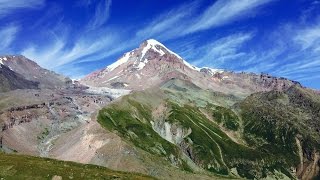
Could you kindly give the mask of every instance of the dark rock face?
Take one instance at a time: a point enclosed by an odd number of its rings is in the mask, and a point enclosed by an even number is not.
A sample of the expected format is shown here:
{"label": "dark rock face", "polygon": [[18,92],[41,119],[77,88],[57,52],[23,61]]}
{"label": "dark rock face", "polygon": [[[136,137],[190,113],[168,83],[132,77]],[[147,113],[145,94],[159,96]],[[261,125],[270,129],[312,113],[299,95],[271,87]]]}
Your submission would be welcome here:
{"label": "dark rock face", "polygon": [[0,57],[2,59],[1,62],[2,65],[7,67],[8,68],[12,71],[19,74],[25,79],[29,81],[38,82],[39,89],[40,88],[46,88],[50,89],[59,88],[64,88],[68,87],[72,85],[72,80],[56,73],[52,71],[50,71],[41,67],[36,63],[30,60],[23,56],[2,56],[4,57]]}
{"label": "dark rock face", "polygon": [[4,92],[17,89],[37,89],[39,84],[38,82],[31,81],[26,79],[21,75],[11,70],[7,67],[1,64],[0,65],[0,92]]}
{"label": "dark rock face", "polygon": [[112,87],[116,89],[120,89],[125,88],[125,83],[119,82],[115,82],[111,84]]}

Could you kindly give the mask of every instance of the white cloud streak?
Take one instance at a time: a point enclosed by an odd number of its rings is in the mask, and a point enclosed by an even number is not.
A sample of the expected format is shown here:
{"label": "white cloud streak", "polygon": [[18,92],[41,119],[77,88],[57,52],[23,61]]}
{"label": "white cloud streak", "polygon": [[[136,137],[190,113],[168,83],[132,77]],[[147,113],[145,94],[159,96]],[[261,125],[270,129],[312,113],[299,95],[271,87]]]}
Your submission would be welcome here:
{"label": "white cloud streak", "polygon": [[[225,1],[219,0],[197,16],[194,16],[199,9],[200,5],[199,1],[191,2],[170,10],[156,17],[150,22],[146,24],[144,28],[136,32],[132,40],[123,42],[124,40],[120,38],[120,34],[111,34],[107,31],[101,32],[95,31],[106,23],[110,16],[111,0],[102,0],[95,6],[95,11],[87,26],[75,41],[73,46],[66,50],[65,48],[68,37],[61,38],[52,41],[52,45],[45,48],[39,49],[34,46],[29,47],[23,51],[24,55],[31,58],[36,59],[39,63],[45,67],[56,68],[72,62],[80,62],[100,60],[135,45],[143,40],[150,38],[156,38],[162,41],[176,38],[191,33],[229,23],[240,18],[244,18],[248,12],[269,2],[272,0],[255,0],[251,1],[245,0],[233,1],[229,0]],[[251,39],[252,34],[238,34],[228,37],[220,39],[203,47],[198,51],[203,55],[196,59],[195,64],[201,64],[210,60],[212,65],[221,64],[226,61],[244,56],[245,54],[237,50],[242,44]],[[89,6],[94,5],[93,0],[84,0],[80,2],[82,6]],[[94,36],[88,36],[87,32],[94,34],[100,35],[100,37]],[[116,48],[112,45],[115,43],[122,47]],[[195,28],[196,23],[199,28]],[[219,11],[215,12],[218,8]],[[106,36],[108,34],[111,36]]]}
{"label": "white cloud streak", "polygon": [[[96,29],[100,27],[106,23],[110,16],[111,8],[112,1],[110,0],[101,0],[97,5],[95,8],[95,12],[93,16],[88,25],[89,29],[92,30]],[[91,3],[90,1],[89,3]]]}
{"label": "white cloud streak", "polygon": [[14,10],[20,9],[33,8],[39,8],[44,6],[45,2],[45,0],[0,0],[0,17],[6,16],[6,15],[10,13]]}
{"label": "white cloud streak", "polygon": [[137,32],[137,36],[142,37],[157,37],[160,39],[170,39],[179,37],[204,30],[214,28],[231,23],[235,21],[249,17],[255,13],[257,9],[266,5],[275,0],[218,0],[209,7],[205,9],[203,13],[199,13],[199,15],[195,15],[195,13],[198,9],[199,5],[199,1],[197,1],[187,4],[181,6],[166,12],[165,12],[157,17],[152,21],[143,29]]}
{"label": "white cloud streak", "polygon": [[[118,34],[114,34],[111,29],[105,28],[99,31],[99,27],[105,24],[109,17],[110,8],[111,4],[111,0],[101,0],[95,7],[96,11],[92,14],[92,18],[87,22],[87,26],[80,30],[78,30],[76,34],[69,34],[74,30],[62,21],[58,21],[47,25],[46,29],[50,29],[50,31],[45,32],[47,37],[50,37],[45,45],[40,46],[36,44],[31,44],[22,50],[21,54],[36,61],[42,66],[46,68],[53,69],[61,68],[64,65],[75,62],[88,61],[92,61],[103,58],[107,50],[112,48],[112,46],[118,38]],[[94,1],[82,1],[82,6],[89,5]],[[45,21],[41,18],[38,23],[34,24],[41,25]],[[95,56],[95,58],[91,58],[91,56]]]}
{"label": "white cloud streak", "polygon": [[[194,65],[201,66],[207,66],[216,67],[221,65],[225,63],[230,60],[234,60],[246,55],[246,53],[241,51],[241,47],[250,40],[252,39],[253,35],[252,33],[240,33],[236,34],[233,34],[226,37],[221,38],[208,43],[202,43],[201,47],[194,48],[195,45],[190,47],[190,48],[182,53],[185,58],[190,60]],[[200,42],[194,42],[197,44],[201,44]]]}
{"label": "white cloud streak", "polygon": [[144,38],[144,39],[153,37],[157,37],[160,39],[169,39],[174,38],[179,36],[179,34],[181,35],[183,29],[184,29],[189,25],[189,21],[187,19],[191,20],[193,15],[197,9],[199,5],[199,2],[195,1],[195,2],[184,4],[181,6],[163,13],[154,19],[143,28],[136,33],[137,38]]}
{"label": "white cloud streak", "polygon": [[311,27],[308,27],[298,31],[296,36],[294,37],[294,41],[302,46],[303,50],[310,48],[315,49],[319,48],[320,44],[320,23],[316,25]]}
{"label": "white cloud streak", "polygon": [[82,38],[78,38],[74,43],[73,47],[66,48],[67,38],[57,38],[51,41],[50,46],[40,49],[35,46],[31,46],[26,49],[22,52],[23,55],[37,61],[40,65],[47,68],[54,69],[64,65],[86,57],[92,55],[98,56],[102,59],[103,50],[107,49],[111,49],[112,46],[116,38],[117,37],[109,35],[105,34],[107,35],[103,35],[103,38],[94,38],[87,35],[82,36]]}
{"label": "white cloud streak", "polygon": [[12,24],[10,25],[9,25],[1,29],[0,30],[0,36],[2,39],[1,43],[0,44],[0,51],[4,51],[9,50],[7,49],[11,47],[10,46],[16,37],[16,35],[19,29],[18,26]]}
{"label": "white cloud streak", "polygon": [[211,28],[216,27],[234,22],[235,21],[246,17],[256,9],[271,2],[272,0],[219,0],[205,10],[205,12],[200,16],[196,18],[195,22],[188,30],[187,28],[187,33],[190,33],[208,29]]}

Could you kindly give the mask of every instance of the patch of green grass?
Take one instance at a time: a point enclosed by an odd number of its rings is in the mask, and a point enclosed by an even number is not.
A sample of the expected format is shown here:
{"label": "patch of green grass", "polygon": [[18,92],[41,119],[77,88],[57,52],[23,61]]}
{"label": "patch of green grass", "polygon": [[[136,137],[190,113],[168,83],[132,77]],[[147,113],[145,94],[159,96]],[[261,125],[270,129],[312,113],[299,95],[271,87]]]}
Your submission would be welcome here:
{"label": "patch of green grass", "polygon": [[[128,106],[124,107],[120,104],[121,108],[120,109],[119,104],[113,104],[105,108],[100,111],[98,117],[98,121],[101,125],[109,130],[118,132],[119,135],[126,139],[131,141],[134,145],[142,149],[155,155],[161,156],[170,159],[170,155],[173,155],[178,158],[180,157],[180,152],[178,148],[173,144],[169,142],[164,139],[152,129],[152,125],[149,123],[152,118],[150,108],[145,105],[140,104],[133,100],[128,99],[126,103],[128,103]],[[182,160],[177,164],[183,165]]]}
{"label": "patch of green grass", "polygon": [[[237,115],[230,109],[224,107],[218,106],[214,106],[216,107],[212,108],[212,113],[213,119],[219,123],[219,124],[222,123],[224,127],[225,127],[230,130],[237,131],[239,128],[239,119]],[[211,106],[213,106],[212,104]]]}
{"label": "patch of green grass", "polygon": [[[183,96],[175,95],[173,90],[169,94],[165,99],[163,95],[156,97],[149,93],[145,94],[142,92],[132,94],[124,97],[120,100],[108,106],[99,112],[98,120],[101,125],[109,130],[116,132],[121,136],[132,143],[136,146],[154,155],[170,160],[170,155],[174,155],[178,160],[180,168],[184,170],[189,169],[181,159],[181,153],[185,153],[197,165],[213,173],[228,176],[231,168],[236,168],[239,174],[245,178],[261,178],[265,177],[276,170],[290,177],[289,168],[296,164],[297,156],[295,152],[296,146],[292,143],[295,131],[294,126],[290,129],[282,127],[277,129],[272,121],[264,121],[258,122],[259,113],[263,112],[267,113],[270,110],[257,109],[259,105],[254,107],[248,106],[249,109],[243,109],[243,103],[241,106],[241,119],[231,108],[218,106],[211,103],[207,102],[207,106],[199,106],[199,104],[188,100],[177,100],[176,97],[184,98]],[[175,145],[167,141],[154,131],[150,122],[156,120],[152,115],[153,110],[157,107],[157,103],[150,103],[150,98],[154,102],[165,104],[166,108],[163,111],[162,120],[176,127],[181,127],[184,129],[191,129],[191,133],[183,139],[180,144]],[[220,129],[221,125],[231,131],[244,132],[244,137],[247,141],[250,147],[234,142],[225,132]],[[288,102],[288,98],[284,96],[274,96],[282,98],[276,102],[284,104]],[[280,141],[291,142],[287,145]],[[285,138],[278,139],[278,134]],[[208,114],[216,123],[209,119]],[[205,115],[203,111],[207,111]]]}
{"label": "patch of green grass", "polygon": [[50,133],[48,128],[46,127],[43,132],[39,135],[37,137],[38,140],[43,140],[46,136],[50,135],[48,134]]}
{"label": "patch of green grass", "polygon": [[88,165],[71,162],[60,161],[51,159],[34,157],[0,153],[0,178],[9,179],[28,179],[32,180],[37,179],[51,179],[55,176],[59,176],[63,179],[142,179],[140,180],[149,179],[156,179],[146,175],[113,171],[104,167],[92,165]]}
{"label": "patch of green grass", "polygon": [[[296,167],[299,163],[298,150],[295,138],[298,136],[302,143],[303,152],[313,152],[315,149],[319,151],[320,137],[317,131],[319,128],[319,115],[320,109],[319,96],[313,93],[298,87],[291,87],[288,91],[282,92],[275,91],[253,94],[240,104],[241,111],[244,127],[244,137],[250,146],[254,147],[258,150],[266,153],[273,154],[277,159],[282,161],[282,168]],[[278,169],[282,172],[286,172],[280,168]],[[279,163],[276,167],[280,167]]]}
{"label": "patch of green grass", "polygon": [[192,147],[194,160],[199,165],[206,169],[215,173],[227,175],[230,167],[235,167],[239,164],[241,164],[245,161],[251,161],[256,162],[263,160],[262,156],[268,156],[265,154],[248,148],[242,145],[236,143],[229,138],[225,133],[220,130],[218,126],[205,117],[198,108],[192,106],[186,105],[182,107],[175,103],[171,102],[171,108],[170,115],[167,120],[172,123],[178,123],[187,128],[192,128],[192,133],[188,137],[193,143],[189,145]]}

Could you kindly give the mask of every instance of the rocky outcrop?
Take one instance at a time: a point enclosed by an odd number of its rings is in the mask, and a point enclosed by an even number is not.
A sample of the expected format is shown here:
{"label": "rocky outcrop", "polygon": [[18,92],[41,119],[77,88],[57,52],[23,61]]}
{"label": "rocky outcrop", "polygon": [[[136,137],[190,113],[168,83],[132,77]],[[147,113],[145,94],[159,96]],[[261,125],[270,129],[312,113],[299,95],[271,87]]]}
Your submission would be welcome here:
{"label": "rocky outcrop", "polygon": [[38,118],[40,114],[36,113],[36,110],[45,108],[45,103],[41,103],[43,104],[36,104],[18,107],[13,107],[6,111],[1,113],[0,114],[1,119],[7,119],[2,124],[1,132],[2,131],[4,131],[16,125],[23,124],[21,123],[26,123],[30,122],[34,119]]}
{"label": "rocky outcrop", "polygon": [[296,174],[299,179],[305,179],[305,180],[309,179],[313,179],[313,178],[318,176],[320,171],[320,157],[319,152],[315,150],[311,151],[306,148],[302,146],[301,142],[298,137],[296,137],[296,141],[298,149],[300,161],[300,163],[296,169]]}
{"label": "rocky outcrop", "polygon": [[[4,56],[0,57],[2,67],[4,66],[8,68],[12,71],[20,75],[24,79],[28,81],[35,82],[37,86],[35,87],[44,88],[54,89],[57,88],[67,88],[73,85],[72,81],[71,79],[58,74],[52,71],[50,71],[41,67],[36,63],[23,56],[19,55],[18,56],[10,55],[8,56]],[[29,88],[31,87],[26,87]],[[17,88],[20,89],[22,88]]]}
{"label": "rocky outcrop", "polygon": [[0,149],[4,148],[3,147],[3,144],[2,146],[3,142],[3,138],[4,137],[0,136]]}
{"label": "rocky outcrop", "polygon": [[1,64],[0,65],[0,92],[6,92],[11,90],[22,89],[37,89],[39,83],[37,82],[31,81],[26,79],[21,75],[13,71],[8,67]]}
{"label": "rocky outcrop", "polygon": [[190,134],[191,134],[192,130],[190,128],[188,129],[184,128],[178,124],[171,124],[162,120],[160,121],[154,121],[156,122],[151,121],[152,127],[161,137],[170,142],[174,144],[179,145],[183,140],[186,137]]}

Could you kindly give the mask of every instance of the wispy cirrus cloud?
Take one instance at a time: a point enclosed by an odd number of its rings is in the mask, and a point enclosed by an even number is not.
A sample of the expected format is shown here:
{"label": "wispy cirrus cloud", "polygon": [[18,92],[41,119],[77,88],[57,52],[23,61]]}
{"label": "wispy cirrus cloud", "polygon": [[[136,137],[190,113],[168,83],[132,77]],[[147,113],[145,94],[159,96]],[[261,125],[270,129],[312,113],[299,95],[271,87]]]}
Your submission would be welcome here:
{"label": "wispy cirrus cloud", "polygon": [[[110,28],[98,29],[107,22],[110,14],[111,0],[100,0],[93,1],[87,0],[85,1],[81,1],[81,6],[89,6],[93,5],[95,10],[91,17],[87,22],[87,25],[80,29],[75,33],[71,26],[65,23],[63,18],[49,23],[45,23],[48,30],[43,32],[46,36],[52,38],[46,39],[46,44],[40,46],[37,44],[30,44],[22,50],[21,54],[38,62],[41,66],[52,69],[56,69],[69,63],[85,61],[93,61],[105,57],[105,51],[111,48],[118,36]],[[53,15],[52,12],[59,13],[61,12],[59,7],[54,7],[53,11],[46,15],[44,18],[40,18],[38,22],[34,22],[38,26],[43,25],[47,18],[49,18]]]}
{"label": "wispy cirrus cloud", "polygon": [[[223,20],[231,22],[240,14],[247,14],[244,10],[252,10],[269,2],[272,0],[254,0],[252,5],[245,0],[241,0],[237,3],[229,0],[225,1],[219,0],[204,11],[204,13],[198,13],[201,3],[200,1],[195,1],[190,3],[186,3],[167,11],[155,17],[150,22],[145,24],[135,32],[135,36],[129,40],[119,31],[106,28],[106,24],[110,16],[112,0],[83,0],[76,3],[79,7],[92,9],[94,10],[83,29],[79,30],[72,37],[68,36],[73,30],[68,28],[68,25],[63,22],[59,25],[51,23],[45,28],[50,29],[48,36],[55,38],[47,40],[47,44],[40,46],[32,44],[22,50],[22,54],[35,60],[42,66],[53,69],[62,67],[67,64],[84,62],[97,61],[118,53],[126,49],[134,47],[142,41],[149,38],[155,38],[163,41],[168,40],[172,40],[178,37],[184,36],[191,32],[195,32],[204,29],[204,26],[198,29],[190,28],[199,21],[203,22],[206,19],[211,22],[206,22],[206,28],[211,28],[213,20],[208,18],[210,12],[214,13],[215,18],[219,17],[228,16]],[[210,59],[216,59],[224,61],[244,55],[236,51],[236,45],[240,46],[241,41],[245,41],[250,39],[249,35],[239,34],[232,37],[226,38],[214,43],[226,43],[230,40],[229,44],[224,44],[224,47],[215,47],[211,44],[198,50],[206,55],[200,57],[203,61]],[[211,12],[218,7],[223,7],[224,10],[215,15],[216,12]],[[217,48],[223,49],[220,54],[216,53]],[[41,22],[35,24],[42,24],[47,21],[42,18]],[[235,14],[230,14],[229,10],[236,10]],[[241,6],[239,10],[236,6]],[[199,64],[202,63],[197,59]],[[117,43],[117,47],[113,46]],[[242,19],[245,16],[241,15]]]}
{"label": "wispy cirrus cloud", "polygon": [[[182,56],[191,61],[191,63],[200,66],[207,66],[215,68],[225,68],[225,69],[259,73],[262,72],[267,72],[277,76],[282,76],[301,81],[307,81],[309,80],[313,82],[320,78],[317,74],[320,72],[320,27],[320,22],[316,23],[306,24],[295,23],[285,24],[280,27],[275,29],[263,38],[263,41],[258,41],[254,38],[257,33],[250,33],[246,32],[231,34],[217,39],[207,40],[210,42],[204,42],[192,41],[186,44],[182,43],[182,47],[178,47],[178,51],[180,51]],[[253,46],[248,44],[252,40],[255,45]],[[246,48],[249,45],[250,49]]]}
{"label": "wispy cirrus cloud", "polygon": [[[207,43],[192,42],[193,45],[189,46],[189,48],[181,52],[181,55],[187,59],[193,64],[199,66],[204,66],[219,67],[229,61],[233,60],[237,60],[241,57],[247,55],[245,51],[241,51],[241,47],[253,38],[254,34],[252,33],[235,33],[237,34],[232,34],[225,37],[220,37],[222,38],[212,40]],[[185,44],[182,45],[185,46]]]}
{"label": "wispy cirrus cloud", "polygon": [[[22,54],[28,57],[37,61],[42,66],[47,68],[54,69],[67,64],[78,60],[79,61],[83,60],[86,57],[92,55],[103,57],[103,50],[107,49],[111,49],[111,48],[117,37],[107,34],[102,35],[94,37],[88,34],[82,34],[77,38],[75,40],[72,46],[67,46],[68,40],[66,40],[70,37],[64,37],[56,36],[56,38],[52,39],[48,46],[40,48],[34,45],[32,45],[27,48],[23,50]],[[91,58],[87,61],[96,60]]]}
{"label": "wispy cirrus cloud", "polygon": [[172,9],[163,13],[156,17],[150,22],[144,26],[141,30],[136,31],[136,36],[139,38],[144,38],[157,37],[160,39],[169,39],[177,37],[181,35],[182,30],[186,28],[189,24],[189,22],[187,19],[191,20],[193,15],[198,8],[199,6],[199,1],[193,1],[195,2],[188,3]]}
{"label": "wispy cirrus cloud", "polygon": [[297,31],[297,35],[294,37],[294,41],[300,45],[301,45],[303,50],[310,48],[317,50],[318,47],[319,49],[320,43],[320,23],[309,27],[307,27]]}
{"label": "wispy cirrus cloud", "polygon": [[4,52],[4,51],[8,50],[8,49],[16,37],[17,32],[18,34],[19,27],[17,25],[11,24],[7,26],[5,26],[1,29],[0,30],[0,36],[2,39],[1,43],[0,44],[0,52]]}
{"label": "wispy cirrus cloud", "polygon": [[[106,23],[110,16],[111,11],[111,7],[112,1],[110,0],[101,0],[95,7],[95,11],[93,16],[92,17],[89,22],[88,27],[90,30],[99,28],[100,27]],[[88,4],[93,3],[90,1],[86,3]]]}
{"label": "wispy cirrus cloud", "polygon": [[250,17],[255,14],[257,9],[266,5],[275,0],[236,0],[238,1],[230,0],[218,0],[211,5],[202,12],[195,13],[198,10],[200,3],[196,1],[191,3],[184,4],[179,7],[170,10],[161,14],[148,24],[141,30],[137,32],[137,36],[142,37],[158,37],[161,39],[168,39],[175,38],[187,35],[193,33],[208,29],[214,28],[231,23],[238,20],[243,19]]}
{"label": "wispy cirrus cloud", "polygon": [[[107,38],[92,38],[88,37],[84,38],[85,34],[75,42],[75,46],[67,51],[58,53],[60,63],[55,63],[55,67],[62,66],[66,63],[95,61],[103,59],[120,52],[128,48],[133,48],[143,40],[150,38],[155,38],[162,41],[174,39],[178,37],[184,36],[192,32],[202,31],[204,27],[197,29],[192,29],[188,28],[200,21],[204,22],[206,18],[210,23],[205,23],[207,28],[216,27],[212,25],[213,19],[207,19],[209,12],[215,14],[214,9],[218,7],[223,7],[224,10],[219,12],[219,13],[215,18],[224,16],[229,17],[224,19],[225,22],[219,24],[221,25],[229,23],[236,19],[246,17],[247,12],[271,2],[271,0],[253,0],[251,5],[247,0],[240,0],[237,4],[233,1],[225,1],[219,0],[204,11],[206,12],[195,15],[199,9],[200,5],[199,1],[183,4],[170,10],[164,12],[156,17],[148,23],[144,24],[144,26],[135,32],[135,36],[129,40],[121,38],[121,34],[116,33]],[[237,50],[242,44],[251,39],[252,35],[251,33],[243,34],[240,33],[229,37],[222,38],[198,49],[200,55],[194,62],[197,64],[205,64],[205,62],[210,60],[215,59],[214,63],[209,63],[215,65],[219,63],[223,64],[224,61],[228,61],[245,55],[245,53]],[[103,0],[98,3],[98,7],[95,8],[95,12],[88,24],[87,30],[92,30],[103,25],[108,20],[110,13],[111,1]],[[83,6],[89,6],[94,5],[92,0],[81,1]],[[111,45],[111,44],[118,44],[117,48]],[[34,53],[34,55],[39,57],[38,53]],[[232,14],[228,11],[236,11]],[[110,34],[110,32],[106,32],[106,34]]]}
{"label": "wispy cirrus cloud", "polygon": [[45,3],[45,0],[0,0],[0,17],[6,16],[8,14],[12,12],[12,10],[22,9],[31,8],[36,8],[43,7]]}
{"label": "wispy cirrus cloud", "polygon": [[301,25],[299,24],[291,24],[283,34],[289,34],[290,38],[287,39],[287,45],[288,43],[287,51],[284,53],[289,54],[285,60],[285,65],[275,68],[274,72],[278,74],[282,74],[285,76],[294,77],[298,80],[305,79],[303,80],[315,78],[309,75],[320,72],[320,52],[318,49],[320,45],[320,21],[319,21],[315,23]]}
{"label": "wispy cirrus cloud", "polygon": [[249,17],[248,15],[252,14],[256,9],[265,5],[275,0],[235,0],[218,0],[208,8],[204,11],[205,12],[195,19],[195,23],[193,23],[191,27],[186,30],[186,33],[190,33],[208,29],[231,23],[237,20],[244,18]]}

